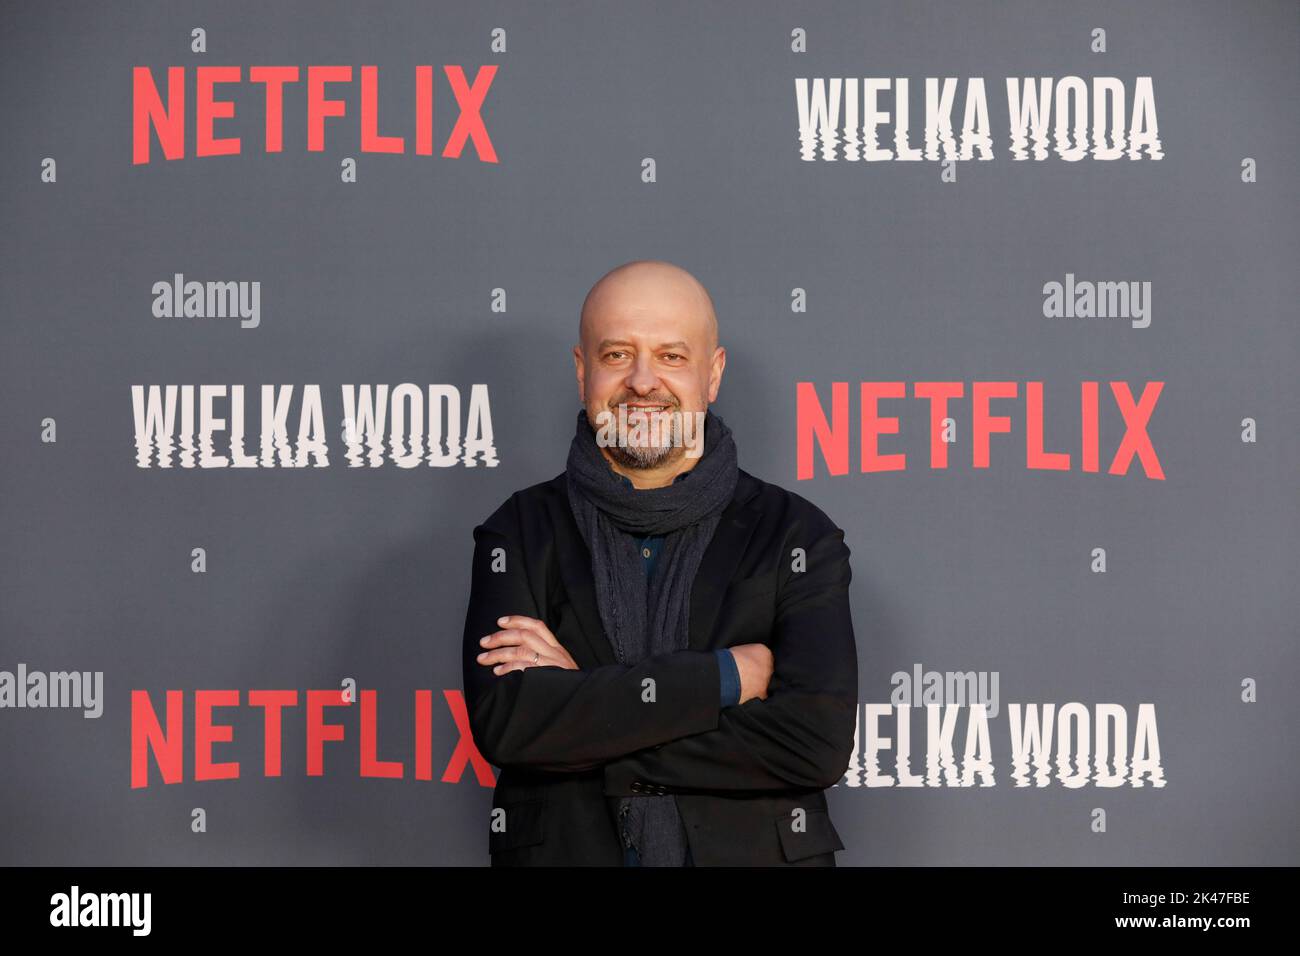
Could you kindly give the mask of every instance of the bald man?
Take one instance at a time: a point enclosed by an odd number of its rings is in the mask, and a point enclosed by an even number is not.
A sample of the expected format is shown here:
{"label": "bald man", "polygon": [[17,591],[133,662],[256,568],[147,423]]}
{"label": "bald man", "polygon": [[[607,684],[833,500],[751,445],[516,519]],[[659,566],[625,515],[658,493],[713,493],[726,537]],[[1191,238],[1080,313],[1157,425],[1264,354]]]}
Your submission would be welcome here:
{"label": "bald man", "polygon": [[488,839],[492,865],[733,866],[833,865],[843,844],[831,821],[824,791],[841,780],[852,755],[856,728],[857,656],[848,599],[851,574],[844,534],[816,505],[739,469],[735,441],[725,422],[712,411],[727,361],[711,296],[694,275],[671,263],[641,259],[612,269],[593,286],[583,304],[574,361],[580,403],[564,473],[515,493],[476,529],[471,590],[464,634],[464,684],[472,736],[481,754],[501,770],[493,800]]}

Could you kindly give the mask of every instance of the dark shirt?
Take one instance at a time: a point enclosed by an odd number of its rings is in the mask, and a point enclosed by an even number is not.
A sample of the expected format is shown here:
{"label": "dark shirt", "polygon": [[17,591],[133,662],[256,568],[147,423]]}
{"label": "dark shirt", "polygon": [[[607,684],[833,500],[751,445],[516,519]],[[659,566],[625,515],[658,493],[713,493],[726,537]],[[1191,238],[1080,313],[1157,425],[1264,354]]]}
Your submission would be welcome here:
{"label": "dark shirt", "polygon": [[[724,707],[738,704],[741,690],[738,668],[731,652],[725,648],[714,651],[719,663],[720,683],[720,706]],[[643,566],[648,578],[653,574],[656,562],[663,543],[663,537],[654,535],[643,537],[632,535],[644,560]],[[635,847],[629,846],[625,848],[625,866],[640,866],[640,861]],[[673,482],[684,480],[691,475],[688,470],[677,476]],[[635,487],[626,476],[619,475],[620,480],[628,487]],[[688,848],[686,862],[686,866],[693,866],[693,861]]]}
{"label": "dark shirt", "polygon": [[[738,670],[734,657],[729,650],[724,648],[714,651],[719,663],[720,681],[720,707],[733,706],[739,703],[741,686]],[[663,543],[663,536],[654,535],[643,537],[632,535],[644,560],[643,565],[648,578],[653,574],[656,562]],[[683,480],[690,476],[690,470],[675,477],[674,482]],[[628,487],[634,487],[627,477],[619,475],[620,480]]]}

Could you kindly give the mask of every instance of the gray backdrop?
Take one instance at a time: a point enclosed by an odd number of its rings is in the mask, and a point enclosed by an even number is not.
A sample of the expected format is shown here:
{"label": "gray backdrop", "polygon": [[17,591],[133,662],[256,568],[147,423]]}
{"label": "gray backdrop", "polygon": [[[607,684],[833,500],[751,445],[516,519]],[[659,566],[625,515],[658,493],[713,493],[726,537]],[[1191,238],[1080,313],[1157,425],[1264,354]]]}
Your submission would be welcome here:
{"label": "gray backdrop", "polygon": [[[729,358],[717,410],[736,432],[742,468],[812,499],[847,532],[863,702],[887,702],[894,670],[997,670],[1003,707],[992,732],[996,787],[836,788],[828,795],[849,864],[1296,864],[1296,664],[1296,93],[1300,8],[1293,3],[908,3],[78,4],[42,2],[0,8],[3,252],[0,669],[103,671],[104,716],[88,721],[76,710],[0,709],[0,861],[11,864],[328,863],[485,864],[489,793],[468,770],[456,784],[438,780],[457,738],[442,692],[457,689],[473,527],[511,493],[562,470],[577,402],[571,355],[582,296],[604,271],[631,258],[666,258],[692,271],[712,290]],[[996,160],[959,164],[957,183],[940,183],[940,164],[800,161],[794,76],[911,77],[915,144],[924,76],[985,77]],[[320,383],[331,450],[328,469],[136,468],[130,385],[244,383],[255,437],[260,383]],[[339,448],[340,383],[489,385],[498,468],[348,468]],[[1005,709],[1008,701],[1157,706],[1165,788],[1017,787],[1011,783]],[[1164,159],[1015,162],[1008,156],[1005,76],[1070,76],[1153,77]],[[925,403],[912,398],[882,403],[902,424],[881,450],[909,455],[905,472],[860,474],[853,439],[850,475],[795,480],[795,383],[879,381],[963,380],[949,469],[928,468]],[[216,134],[243,136],[243,154],[178,160],[131,164],[131,68],[185,66],[191,107],[195,65],[242,65],[246,82],[216,94],[239,105]],[[282,777],[263,777],[260,711],[218,710],[235,734],[213,756],[242,763],[240,780],[192,781],[194,689],[296,688],[300,707],[286,713]],[[414,66],[436,65],[435,152],[456,116],[440,64],[500,67],[482,111],[500,164],[412,155]],[[346,742],[326,745],[324,777],[305,774],[303,693],[350,677],[379,694],[380,757],[406,761],[404,780],[360,778],[356,714],[344,716]],[[345,118],[327,120],[325,152],[306,151],[304,81],[286,93],[283,153],[262,151],[262,102],[246,79],[253,64],[352,64]],[[186,783],[130,788],[130,694],[186,691]],[[1043,318],[1042,283],[1078,278],[1152,282],[1153,324]],[[178,272],[199,280],[260,280],[262,322],[153,318],[151,285]],[[1104,473],[1122,432],[1106,382],[1166,382],[1149,427],[1167,480]],[[972,380],[1017,380],[1010,435],[993,435],[991,469],[970,467],[969,400]],[[1045,382],[1048,449],[1074,453],[1071,472],[1025,469],[1023,382]],[[359,153],[359,65],[380,66],[380,133],[409,137],[404,156]],[[1102,381],[1102,474],[1078,471],[1078,387]],[[415,690],[434,690],[434,781],[411,779]],[[340,182],[342,157],[358,158],[358,182]],[[190,53],[190,29],[207,29],[207,53]],[[1107,29],[1108,52],[1090,52],[1092,28]],[[1089,571],[1094,547],[1107,549],[1108,573]],[[808,53],[790,52],[792,29],[808,31]],[[1257,160],[1258,183],[1241,182],[1242,158]],[[207,573],[191,572],[192,548],[206,548]],[[791,313],[793,288],[807,290],[808,312]],[[193,808],[207,811],[207,833],[190,832]],[[1107,810],[1108,832],[1091,832],[1093,808]],[[1258,680],[1258,703],[1240,700],[1245,678]],[[657,182],[641,182],[642,158],[656,159]],[[1240,440],[1245,417],[1258,421],[1258,442]],[[57,182],[40,181],[44,158],[57,160]],[[508,311],[491,311],[494,288],[507,290]],[[41,441],[43,419],[57,421],[57,442]],[[925,738],[914,722],[913,771]],[[508,52],[488,47],[500,26]]]}

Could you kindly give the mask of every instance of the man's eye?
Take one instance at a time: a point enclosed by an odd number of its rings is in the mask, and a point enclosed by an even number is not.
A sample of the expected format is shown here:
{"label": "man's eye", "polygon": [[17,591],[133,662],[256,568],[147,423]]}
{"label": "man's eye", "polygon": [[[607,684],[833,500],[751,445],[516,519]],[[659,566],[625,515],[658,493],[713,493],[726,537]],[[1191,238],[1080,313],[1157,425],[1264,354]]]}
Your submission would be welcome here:
{"label": "man's eye", "polygon": [[664,357],[672,359],[684,358],[676,353],[670,353]]}

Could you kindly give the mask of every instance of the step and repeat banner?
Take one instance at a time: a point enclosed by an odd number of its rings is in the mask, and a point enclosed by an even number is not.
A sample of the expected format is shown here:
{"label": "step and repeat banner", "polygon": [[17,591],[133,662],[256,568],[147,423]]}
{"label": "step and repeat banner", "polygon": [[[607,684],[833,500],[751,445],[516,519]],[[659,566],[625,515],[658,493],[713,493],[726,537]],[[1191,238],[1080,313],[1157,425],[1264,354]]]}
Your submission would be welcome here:
{"label": "step and repeat banner", "polygon": [[741,469],[809,499],[845,531],[859,682],[856,753],[827,798],[846,865],[1294,865],[1300,775],[1287,742],[1296,725],[1298,500],[1296,50],[1300,9],[1294,2],[1016,2],[11,3],[0,8],[3,250],[1,289],[0,863],[11,865],[487,865],[491,797],[501,770],[484,760],[469,730],[461,667],[474,529],[515,492],[563,472],[579,403],[573,353],[584,296],[602,274],[633,259],[667,260],[696,276],[712,295],[727,364],[714,409],[733,430]]}

